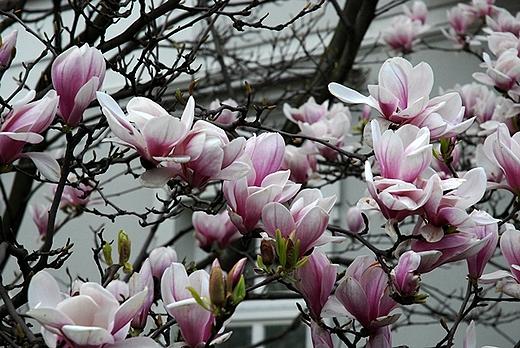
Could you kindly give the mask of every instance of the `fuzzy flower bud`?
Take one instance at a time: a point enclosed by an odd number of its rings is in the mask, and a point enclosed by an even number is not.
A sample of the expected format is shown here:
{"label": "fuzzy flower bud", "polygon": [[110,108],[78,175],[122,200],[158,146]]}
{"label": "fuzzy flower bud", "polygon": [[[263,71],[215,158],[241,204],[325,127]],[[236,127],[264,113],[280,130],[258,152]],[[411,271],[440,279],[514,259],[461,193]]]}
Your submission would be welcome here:
{"label": "fuzzy flower bud", "polygon": [[11,63],[14,58],[16,51],[16,45],[18,30],[14,30],[2,39],[0,37],[0,68],[5,69],[9,67]]}
{"label": "fuzzy flower bud", "polygon": [[128,261],[130,257],[131,247],[131,242],[129,237],[125,231],[121,230],[120,229],[118,236],[118,242],[119,264],[121,265],[125,265]]}

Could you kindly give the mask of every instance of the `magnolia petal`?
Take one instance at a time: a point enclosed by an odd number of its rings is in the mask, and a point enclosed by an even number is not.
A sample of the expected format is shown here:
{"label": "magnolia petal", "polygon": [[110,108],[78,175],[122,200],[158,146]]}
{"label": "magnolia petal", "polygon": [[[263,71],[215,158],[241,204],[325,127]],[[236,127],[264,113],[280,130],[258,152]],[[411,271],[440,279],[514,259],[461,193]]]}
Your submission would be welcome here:
{"label": "magnolia petal", "polygon": [[373,98],[367,97],[356,91],[352,89],[337,83],[330,83],[328,86],[329,92],[342,101],[347,103],[354,104],[365,104],[370,106],[376,109],[380,109]]}
{"label": "magnolia petal", "polygon": [[101,347],[106,344],[110,344],[114,343],[114,339],[112,335],[106,329],[98,327],[83,326],[71,325],[66,325],[62,327],[62,333],[79,347],[85,347],[83,346],[93,347]]}
{"label": "magnolia petal", "polygon": [[60,311],[53,308],[38,307],[30,310],[27,315],[33,318],[50,331],[57,334],[61,328],[65,325],[74,325],[74,321],[68,316]]}
{"label": "magnolia petal", "polygon": [[264,206],[262,210],[262,219],[266,232],[272,237],[276,237],[276,230],[280,230],[282,237],[287,238],[292,231],[296,230],[296,225],[294,221],[293,217],[288,209],[283,205],[277,202],[273,202]]}
{"label": "magnolia petal", "polygon": [[28,292],[28,302],[29,308],[46,307],[55,308],[62,300],[62,296],[58,285],[55,279],[46,271],[40,271],[32,277]]}
{"label": "magnolia petal", "polygon": [[160,188],[164,187],[171,178],[177,174],[177,170],[175,168],[163,167],[157,167],[159,168],[154,168],[147,170],[141,174],[139,178],[140,182],[143,187],[152,188]]}
{"label": "magnolia petal", "polygon": [[23,157],[31,159],[37,168],[44,177],[50,181],[54,182],[58,182],[61,176],[61,169],[59,165],[55,159],[49,155],[45,153],[33,152],[26,152],[28,153],[23,153],[18,157]]}
{"label": "magnolia petal", "polygon": [[158,348],[163,347],[152,339],[147,337],[133,337],[128,339],[127,339],[116,342],[115,343],[106,345],[104,348]]}
{"label": "magnolia petal", "polygon": [[94,75],[88,82],[81,87],[77,93],[74,98],[74,104],[72,109],[66,120],[67,125],[73,127],[77,125],[81,120],[85,111],[89,105],[96,97],[96,92],[98,89],[100,78]]}
{"label": "magnolia petal", "polygon": [[145,289],[139,292],[131,297],[120,306],[117,310],[114,317],[114,325],[112,329],[112,333],[116,333],[124,326],[134,318],[134,317],[141,308],[146,299],[149,289],[146,287]]}
{"label": "magnolia petal", "polygon": [[337,289],[335,293],[337,298],[354,319],[359,321],[363,326],[367,327],[371,323],[368,310],[370,307],[367,295],[358,281],[352,277],[348,277]]}

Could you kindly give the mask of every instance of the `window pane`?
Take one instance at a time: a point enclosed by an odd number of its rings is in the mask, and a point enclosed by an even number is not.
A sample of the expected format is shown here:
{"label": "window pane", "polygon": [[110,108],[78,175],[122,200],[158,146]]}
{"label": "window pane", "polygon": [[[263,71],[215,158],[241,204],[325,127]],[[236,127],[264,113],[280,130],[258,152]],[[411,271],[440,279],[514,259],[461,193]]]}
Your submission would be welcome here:
{"label": "window pane", "polygon": [[245,326],[241,327],[233,327],[228,329],[233,332],[231,336],[227,341],[223,343],[218,345],[219,348],[233,348],[245,346],[250,345],[251,343],[252,330],[250,326]]}
{"label": "window pane", "polygon": [[270,325],[265,327],[265,338],[267,339],[281,335],[284,336],[272,342],[267,343],[264,348],[284,348],[288,347],[295,348],[306,348],[306,327],[301,322],[296,329],[286,332],[290,326],[286,325]]}

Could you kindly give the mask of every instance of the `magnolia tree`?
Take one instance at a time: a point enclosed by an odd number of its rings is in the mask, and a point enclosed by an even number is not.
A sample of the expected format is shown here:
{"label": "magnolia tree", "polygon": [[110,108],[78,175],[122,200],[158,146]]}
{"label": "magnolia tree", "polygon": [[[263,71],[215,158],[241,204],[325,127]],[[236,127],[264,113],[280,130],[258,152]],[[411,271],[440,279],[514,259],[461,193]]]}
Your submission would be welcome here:
{"label": "magnolia tree", "polygon": [[[481,347],[476,339],[477,328],[492,329],[507,343],[520,345],[503,327],[516,323],[520,296],[520,231],[516,229],[520,207],[520,145],[518,118],[520,111],[520,17],[495,5],[493,0],[474,0],[446,11],[448,26],[440,28],[428,22],[428,8],[420,1],[400,7],[402,2],[348,1],[343,8],[334,0],[302,6],[290,18],[273,24],[265,14],[266,0],[248,3],[157,1],[44,2],[38,10],[21,1],[0,1],[4,34],[0,48],[0,69],[4,82],[15,80],[15,88],[1,91],[0,150],[0,183],[3,211],[0,238],[0,264],[4,272],[0,285],[0,341],[4,346],[95,347],[207,347],[225,342],[233,332],[225,328],[242,302],[281,294],[259,291],[277,282],[288,290],[281,295],[302,298],[306,306],[299,306],[299,320],[309,327],[314,347],[392,347],[393,331],[413,332],[421,322],[441,327],[445,334],[423,345]],[[435,71],[425,62],[411,63],[414,53],[433,46],[420,35],[440,29],[450,43],[441,49],[482,59],[473,68],[473,84],[450,86],[436,95],[432,93]],[[376,82],[358,90],[345,86],[349,72],[351,85],[358,49],[372,19],[390,10],[403,10],[388,23],[374,47],[395,56],[381,62]],[[344,204],[335,207],[337,197],[323,195],[327,185],[340,185],[350,177],[366,182],[365,195],[340,197]],[[451,288],[422,284],[422,279],[456,264],[468,265],[462,276],[450,276]],[[177,258],[176,244],[182,235],[190,232],[206,259]],[[326,28],[313,48],[305,40],[327,9],[339,17],[337,28]],[[16,50],[33,52],[17,35],[23,31],[42,45],[30,61],[17,62]],[[233,49],[241,41],[266,34],[273,35],[259,50]],[[190,227],[171,231],[159,227],[187,213],[192,217]],[[116,238],[110,237],[126,217],[139,221],[141,231],[120,231]],[[131,199],[115,200],[130,193],[152,197],[151,204],[141,208]],[[78,250],[89,250],[91,257],[80,266],[70,264],[70,255]],[[92,235],[84,244],[58,241],[79,233]],[[295,77],[305,86],[298,90],[286,87]],[[21,243],[27,235],[39,242],[34,248]],[[325,254],[330,242],[339,243],[335,254]],[[336,211],[342,222],[333,226],[330,213]],[[163,234],[164,244],[154,248],[153,240]],[[299,45],[287,52],[283,39]],[[131,244],[141,234],[147,234],[143,242]],[[97,270],[97,277],[85,276],[88,270]],[[100,228],[92,224],[93,218],[104,222]],[[132,181],[130,189],[118,183]],[[345,208],[345,201],[358,203]]]}

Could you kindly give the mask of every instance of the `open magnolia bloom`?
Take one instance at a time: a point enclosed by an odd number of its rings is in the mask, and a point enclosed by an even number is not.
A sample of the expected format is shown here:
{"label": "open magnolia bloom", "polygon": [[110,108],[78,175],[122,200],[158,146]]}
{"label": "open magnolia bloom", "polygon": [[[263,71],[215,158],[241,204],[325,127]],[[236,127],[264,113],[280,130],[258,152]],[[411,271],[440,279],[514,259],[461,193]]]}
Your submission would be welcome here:
{"label": "open magnolia bloom", "polygon": [[160,347],[154,340],[144,337],[126,339],[131,321],[139,311],[146,298],[148,290],[140,291],[120,304],[112,293],[96,283],[88,282],[80,284],[76,292],[70,297],[60,292],[57,282],[48,272],[41,271],[33,277],[29,286],[28,297],[29,311],[27,315],[37,320],[42,326],[43,335],[46,343],[49,347],[91,348],[140,347]]}
{"label": "open magnolia bloom", "polygon": [[389,179],[399,179],[408,182],[414,182],[417,178],[430,163],[432,156],[432,146],[430,143],[430,134],[429,129],[425,127],[420,129],[412,125],[405,125],[399,128],[397,131],[387,130],[381,133],[379,124],[376,119],[371,122],[372,142],[376,158],[381,168],[381,177]]}
{"label": "open magnolia bloom", "polygon": [[171,157],[174,147],[185,138],[193,123],[195,102],[193,98],[189,99],[181,118],[172,117],[167,111],[158,104],[144,97],[136,97],[131,99],[127,106],[127,112],[126,116],[115,100],[110,95],[97,91],[97,97],[111,129],[117,138],[110,138],[109,141],[134,149],[140,154],[142,158],[154,166],[165,160],[174,160],[180,162],[185,162],[189,160],[188,156]]}
{"label": "open magnolia bloom", "polygon": [[44,132],[52,122],[55,116],[58,104],[59,98],[54,90],[50,90],[42,99],[36,101],[32,101],[36,95],[35,91],[28,92],[25,97],[14,104],[12,109],[0,123],[0,173],[3,168],[7,168],[16,160],[22,158],[27,158],[31,159],[43,175],[48,179],[52,181],[58,181],[60,176],[60,168],[56,160],[46,153],[38,152],[22,152],[24,147],[27,143],[34,144],[42,142],[45,138],[38,133]]}
{"label": "open magnolia bloom", "polygon": [[500,242],[500,249],[509,266],[511,272],[500,270],[480,276],[479,282],[485,284],[496,283],[496,292],[502,292],[512,297],[520,299],[520,231],[516,230],[512,224],[506,223],[505,225],[505,232],[501,235]]}
{"label": "open magnolia bloom", "polygon": [[179,326],[184,340],[187,345],[192,348],[199,347],[199,343],[203,345],[211,336],[211,328],[214,321],[214,316],[212,312],[204,308],[196,302],[188,288],[191,287],[203,298],[209,298],[209,284],[210,276],[205,270],[198,270],[192,273],[188,276],[184,265],[180,263],[174,262],[165,271],[161,280],[161,292],[165,308],[168,313],[175,318]]}
{"label": "open magnolia bloom", "polygon": [[[262,219],[264,228],[268,235],[274,238],[276,237],[276,231],[279,230],[283,238],[294,238],[293,243],[300,239],[299,257],[303,255],[312,248],[333,241],[340,242],[345,238],[339,237],[335,237],[324,234],[329,220],[329,214],[336,200],[335,196],[323,198],[321,191],[317,189],[304,189],[295,197],[289,209],[279,202],[273,202],[266,204],[262,210]],[[295,231],[294,237],[290,235]]]}
{"label": "open magnolia bloom", "polygon": [[365,96],[354,90],[336,83],[329,84],[329,91],[336,97],[344,102],[354,104],[365,104],[380,112],[383,118],[399,125],[408,124],[429,128],[431,140],[455,136],[465,131],[473,123],[473,118],[463,121],[464,109],[460,95],[454,91],[431,99],[429,97],[434,82],[433,71],[427,63],[422,62],[414,67],[405,58],[395,57],[387,60],[382,66],[379,72],[379,85],[368,85],[369,97]]}
{"label": "open magnolia bloom", "polygon": [[[390,290],[388,283],[388,276],[377,261],[371,256],[358,256],[350,265],[347,269],[345,276],[338,287],[335,292],[335,296],[331,296],[322,311],[323,317],[340,316],[347,316],[356,319],[370,334],[379,332],[379,329],[394,323],[399,319],[400,314],[389,314],[392,310],[400,305],[389,296]],[[387,338],[391,341],[391,337]]]}

